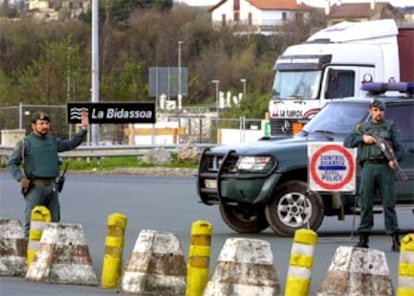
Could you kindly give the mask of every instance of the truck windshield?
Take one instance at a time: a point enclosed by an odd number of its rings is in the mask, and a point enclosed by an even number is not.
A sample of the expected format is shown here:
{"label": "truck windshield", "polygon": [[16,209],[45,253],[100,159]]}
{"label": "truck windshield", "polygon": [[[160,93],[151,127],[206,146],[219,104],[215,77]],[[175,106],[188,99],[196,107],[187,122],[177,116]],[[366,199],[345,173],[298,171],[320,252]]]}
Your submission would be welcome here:
{"label": "truck windshield", "polygon": [[272,98],[285,100],[290,99],[316,99],[319,85],[322,73],[321,71],[277,71],[274,81],[272,89]]}
{"label": "truck windshield", "polygon": [[305,134],[309,134],[322,132],[327,133],[337,133],[341,134],[346,133],[350,133],[354,127],[368,117],[368,105],[366,104],[347,102],[337,102],[333,103],[329,103],[319,112],[304,126],[303,130]]}

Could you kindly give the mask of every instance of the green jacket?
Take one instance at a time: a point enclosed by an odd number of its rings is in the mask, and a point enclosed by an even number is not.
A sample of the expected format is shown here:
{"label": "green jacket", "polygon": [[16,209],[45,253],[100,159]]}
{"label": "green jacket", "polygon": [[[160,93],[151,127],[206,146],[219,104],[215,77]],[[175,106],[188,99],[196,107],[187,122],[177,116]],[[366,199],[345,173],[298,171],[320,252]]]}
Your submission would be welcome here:
{"label": "green jacket", "polygon": [[401,140],[400,131],[393,121],[389,120],[384,120],[381,122],[375,123],[371,120],[357,125],[352,133],[347,136],[344,140],[344,146],[348,148],[358,148],[358,155],[357,160],[361,163],[367,160],[385,160],[386,158],[384,154],[376,144],[365,144],[362,139],[362,135],[375,135],[389,141],[392,144],[397,160],[401,160],[403,153],[403,148]]}
{"label": "green jacket", "polygon": [[[86,130],[82,130],[74,135],[71,139],[63,140],[57,137],[51,135],[41,136],[32,133],[19,142],[17,144],[7,163],[7,169],[14,179],[19,182],[25,176],[30,179],[33,178],[53,178],[59,176],[59,167],[58,152],[72,150],[81,144],[86,134]],[[24,174],[19,167],[22,163]]]}

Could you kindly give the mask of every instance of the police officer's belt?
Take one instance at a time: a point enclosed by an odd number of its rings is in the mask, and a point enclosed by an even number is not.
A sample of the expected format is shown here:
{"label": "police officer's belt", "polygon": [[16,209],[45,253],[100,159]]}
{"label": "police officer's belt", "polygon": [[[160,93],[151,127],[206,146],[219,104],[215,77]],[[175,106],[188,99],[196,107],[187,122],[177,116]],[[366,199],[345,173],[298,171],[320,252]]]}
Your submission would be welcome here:
{"label": "police officer's belt", "polygon": [[364,161],[367,163],[376,164],[388,164],[389,161],[386,159],[377,159],[373,160],[368,160]]}
{"label": "police officer's belt", "polygon": [[54,178],[34,178],[32,182],[33,182],[33,184],[41,186],[44,185],[48,185],[52,184],[56,182],[56,179]]}

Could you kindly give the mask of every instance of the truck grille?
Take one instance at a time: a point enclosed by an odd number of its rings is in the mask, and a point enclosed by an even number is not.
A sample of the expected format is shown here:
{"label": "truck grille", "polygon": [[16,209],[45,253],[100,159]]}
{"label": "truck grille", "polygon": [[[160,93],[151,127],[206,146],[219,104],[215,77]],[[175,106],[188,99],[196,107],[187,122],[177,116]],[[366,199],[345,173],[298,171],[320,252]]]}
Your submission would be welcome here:
{"label": "truck grille", "polygon": [[[271,118],[270,121],[271,136],[278,136],[287,134],[290,135],[298,131],[294,131],[294,124],[295,124],[299,123],[303,125],[310,120],[304,119],[279,119]],[[301,126],[298,127],[301,128]]]}
{"label": "truck grille", "polygon": [[297,122],[297,119],[279,119],[271,118],[270,120],[271,136],[275,136],[283,134],[292,134],[293,130],[292,131],[293,122]]}

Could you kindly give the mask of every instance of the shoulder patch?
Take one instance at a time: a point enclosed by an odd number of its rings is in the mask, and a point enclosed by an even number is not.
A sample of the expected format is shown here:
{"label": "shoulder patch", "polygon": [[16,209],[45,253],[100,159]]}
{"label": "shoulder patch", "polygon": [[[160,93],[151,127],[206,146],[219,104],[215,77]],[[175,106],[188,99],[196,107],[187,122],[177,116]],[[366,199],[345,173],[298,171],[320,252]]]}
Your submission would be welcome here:
{"label": "shoulder patch", "polygon": [[355,128],[356,133],[360,135],[362,135],[361,124],[357,124]]}
{"label": "shoulder patch", "polygon": [[17,142],[14,148],[14,152],[19,150],[22,149],[22,141],[18,141],[20,142]]}

